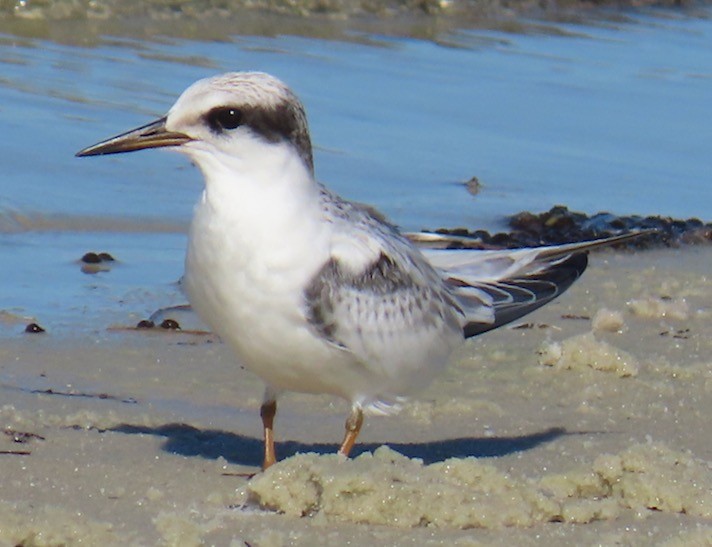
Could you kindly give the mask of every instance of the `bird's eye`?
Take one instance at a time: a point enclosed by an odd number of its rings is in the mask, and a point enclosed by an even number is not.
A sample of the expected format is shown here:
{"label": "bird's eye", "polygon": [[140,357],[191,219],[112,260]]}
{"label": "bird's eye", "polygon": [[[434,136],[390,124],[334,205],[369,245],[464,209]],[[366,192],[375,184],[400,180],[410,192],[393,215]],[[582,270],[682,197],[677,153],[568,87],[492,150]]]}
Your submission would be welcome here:
{"label": "bird's eye", "polygon": [[207,123],[214,132],[220,132],[234,129],[240,126],[242,122],[242,113],[238,108],[232,107],[222,107],[211,110],[206,117]]}

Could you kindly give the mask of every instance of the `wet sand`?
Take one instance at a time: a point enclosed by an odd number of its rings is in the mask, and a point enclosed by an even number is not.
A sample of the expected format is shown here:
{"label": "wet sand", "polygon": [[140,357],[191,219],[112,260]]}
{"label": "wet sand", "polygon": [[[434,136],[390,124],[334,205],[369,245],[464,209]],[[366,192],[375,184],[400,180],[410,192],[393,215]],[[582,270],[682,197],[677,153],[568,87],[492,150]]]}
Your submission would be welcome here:
{"label": "wet sand", "polygon": [[343,545],[347,543],[385,545],[587,545],[712,545],[712,439],[708,433],[712,404],[712,246],[635,253],[605,252],[593,255],[586,275],[562,298],[516,324],[468,341],[446,373],[395,417],[367,419],[355,459],[344,461],[333,454],[341,437],[347,404],[330,398],[290,394],[281,402],[277,422],[278,454],[282,461],[265,473],[259,473],[261,435],[258,411],[262,387],[257,379],[234,362],[227,349],[210,335],[110,330],[74,337],[21,334],[4,325],[0,356],[0,416],[4,433],[0,438],[0,544],[20,545]]}

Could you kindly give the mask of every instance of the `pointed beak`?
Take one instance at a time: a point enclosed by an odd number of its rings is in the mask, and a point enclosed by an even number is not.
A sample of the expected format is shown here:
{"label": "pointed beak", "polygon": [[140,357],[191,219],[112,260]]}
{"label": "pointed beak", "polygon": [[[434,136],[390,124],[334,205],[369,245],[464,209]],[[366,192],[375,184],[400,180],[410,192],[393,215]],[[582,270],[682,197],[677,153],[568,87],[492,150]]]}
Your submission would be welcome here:
{"label": "pointed beak", "polygon": [[188,135],[178,132],[169,131],[166,127],[166,118],[164,117],[151,123],[90,146],[76,153],[76,157],[82,157],[123,153],[152,148],[179,146],[192,140]]}

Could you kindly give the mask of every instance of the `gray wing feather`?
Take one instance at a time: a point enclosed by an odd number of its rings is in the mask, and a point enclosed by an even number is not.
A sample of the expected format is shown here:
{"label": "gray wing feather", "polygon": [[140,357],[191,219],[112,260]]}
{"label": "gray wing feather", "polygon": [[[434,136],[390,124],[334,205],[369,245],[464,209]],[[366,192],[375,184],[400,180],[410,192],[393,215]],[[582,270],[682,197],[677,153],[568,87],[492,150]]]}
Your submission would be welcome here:
{"label": "gray wing feather", "polygon": [[437,247],[424,250],[426,256],[445,278],[467,315],[464,331],[466,337],[477,335],[515,320],[533,311],[557,297],[569,288],[580,276],[586,268],[588,251],[597,248],[624,243],[652,232],[649,231],[627,233],[607,238],[576,243],[515,250],[448,250],[442,248],[451,237],[437,234],[411,235],[407,236],[422,247]]}
{"label": "gray wing feather", "polygon": [[305,312],[309,324],[331,343],[360,354],[369,353],[369,347],[399,333],[438,330],[461,331],[464,317],[458,303],[440,275],[417,249],[399,234],[397,230],[367,208],[340,199],[324,189],[322,197],[326,215],[330,222],[341,224],[346,241],[367,237],[381,253],[369,258],[356,270],[351,260],[346,264],[333,255],[315,275],[304,293]]}
{"label": "gray wing feather", "polygon": [[580,277],[587,265],[587,252],[574,253],[566,259],[550,265],[544,270],[531,274],[494,282],[484,282],[475,284],[476,288],[487,293],[491,297],[494,310],[494,321],[485,323],[477,321],[469,321],[464,328],[465,337],[469,337],[477,335],[499,327],[517,319],[535,310],[556,298],[564,292]]}
{"label": "gray wing feather", "polygon": [[401,331],[413,331],[445,328],[455,330],[461,329],[461,313],[457,304],[444,285],[418,283],[409,271],[391,257],[381,253],[377,260],[371,263],[358,274],[354,274],[334,259],[329,260],[314,278],[305,292],[306,315],[309,323],[328,341],[343,348],[354,350],[368,344],[366,339],[370,336],[385,337],[396,335]]}

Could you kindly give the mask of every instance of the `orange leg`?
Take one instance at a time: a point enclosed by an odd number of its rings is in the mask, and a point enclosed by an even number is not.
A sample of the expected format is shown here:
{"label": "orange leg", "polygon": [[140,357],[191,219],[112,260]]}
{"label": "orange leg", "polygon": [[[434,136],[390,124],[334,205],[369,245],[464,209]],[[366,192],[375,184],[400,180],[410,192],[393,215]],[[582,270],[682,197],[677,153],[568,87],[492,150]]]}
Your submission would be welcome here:
{"label": "orange leg", "polygon": [[264,458],[262,468],[264,470],[276,463],[276,454],[274,444],[274,437],[273,426],[276,413],[276,401],[273,400],[264,402],[260,409],[260,414],[262,419],[264,431]]}
{"label": "orange leg", "polygon": [[338,452],[348,457],[349,454],[355,443],[363,423],[363,413],[361,407],[353,407],[350,414],[347,419],[345,425],[346,432],[341,446]]}

